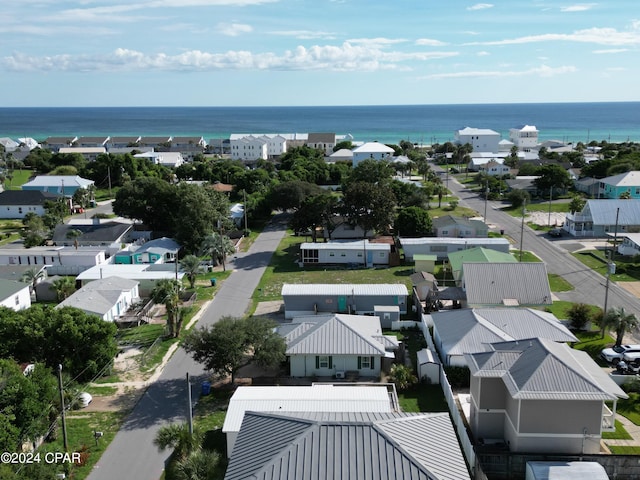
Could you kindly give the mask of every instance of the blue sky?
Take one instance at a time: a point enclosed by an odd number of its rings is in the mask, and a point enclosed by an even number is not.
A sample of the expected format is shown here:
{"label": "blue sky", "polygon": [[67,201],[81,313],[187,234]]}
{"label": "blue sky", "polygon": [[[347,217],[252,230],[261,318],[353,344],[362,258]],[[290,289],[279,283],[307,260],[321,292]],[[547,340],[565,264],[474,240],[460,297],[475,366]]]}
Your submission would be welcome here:
{"label": "blue sky", "polygon": [[504,0],[482,3],[453,0],[18,0],[2,3],[3,20],[0,24],[0,106],[239,106],[432,104],[609,101],[640,101],[640,3],[634,0],[602,0],[598,3]]}

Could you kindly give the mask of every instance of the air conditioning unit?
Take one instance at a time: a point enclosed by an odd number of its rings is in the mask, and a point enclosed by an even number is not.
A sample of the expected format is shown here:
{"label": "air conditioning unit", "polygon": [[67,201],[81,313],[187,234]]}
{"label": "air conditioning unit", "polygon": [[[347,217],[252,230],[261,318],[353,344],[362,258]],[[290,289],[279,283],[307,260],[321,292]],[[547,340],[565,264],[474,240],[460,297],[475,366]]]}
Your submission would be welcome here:
{"label": "air conditioning unit", "polygon": [[336,379],[345,379],[345,371],[336,371],[335,375]]}

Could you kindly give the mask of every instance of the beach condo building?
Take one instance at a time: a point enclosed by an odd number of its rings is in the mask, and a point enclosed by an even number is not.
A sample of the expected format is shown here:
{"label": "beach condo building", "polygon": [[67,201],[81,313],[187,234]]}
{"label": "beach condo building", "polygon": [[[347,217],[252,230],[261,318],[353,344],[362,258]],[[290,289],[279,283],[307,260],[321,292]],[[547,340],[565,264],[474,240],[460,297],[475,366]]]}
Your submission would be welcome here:
{"label": "beach condo building", "polygon": [[523,125],[510,129],[509,134],[511,142],[521,151],[529,152],[533,150],[537,150],[539,146],[538,136],[539,132],[535,126]]}
{"label": "beach condo building", "polygon": [[367,142],[353,150],[353,166],[354,168],[362,161],[369,159],[391,161],[395,152],[393,149],[384,144],[377,142]]}
{"label": "beach condo building", "polygon": [[309,133],[307,141],[307,146],[314,149],[322,150],[325,155],[331,155],[333,152],[333,150],[337,143],[337,138],[335,133]]}
{"label": "beach condo building", "polygon": [[263,138],[259,138],[252,135],[246,135],[248,136],[231,137],[231,158],[234,160],[239,160],[247,162],[254,162],[258,160],[268,160],[268,142]]}
{"label": "beach condo building", "polygon": [[485,129],[466,127],[465,128],[454,132],[455,139],[454,143],[461,145],[470,144],[473,148],[473,152],[490,152],[497,153],[499,150],[500,134],[490,129]]}

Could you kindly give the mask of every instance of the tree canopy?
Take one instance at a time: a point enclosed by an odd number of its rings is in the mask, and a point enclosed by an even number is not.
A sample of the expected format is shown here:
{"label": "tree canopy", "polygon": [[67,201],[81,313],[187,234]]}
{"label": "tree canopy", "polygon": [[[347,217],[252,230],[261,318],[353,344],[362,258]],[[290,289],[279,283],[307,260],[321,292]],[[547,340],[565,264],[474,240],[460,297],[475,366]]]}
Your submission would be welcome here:
{"label": "tree canopy", "polygon": [[404,237],[423,237],[429,235],[432,230],[432,221],[430,215],[426,209],[414,206],[410,206],[400,210],[396,219],[395,226],[396,235]]}
{"label": "tree canopy", "polygon": [[395,212],[396,200],[393,192],[388,185],[370,183],[361,181],[361,182],[350,183],[343,192],[342,207],[345,215],[351,224],[361,226],[366,233],[371,230],[381,232],[386,232],[393,223],[395,216]]}

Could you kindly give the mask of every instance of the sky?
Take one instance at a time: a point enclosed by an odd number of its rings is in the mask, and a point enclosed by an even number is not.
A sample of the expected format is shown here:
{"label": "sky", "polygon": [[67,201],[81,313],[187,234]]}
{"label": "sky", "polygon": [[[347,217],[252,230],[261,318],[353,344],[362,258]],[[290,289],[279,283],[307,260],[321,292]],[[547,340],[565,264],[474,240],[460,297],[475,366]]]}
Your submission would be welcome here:
{"label": "sky", "polygon": [[0,107],[67,106],[303,106],[640,101],[640,3],[635,0],[611,0],[583,3],[529,0],[502,0],[483,3],[455,0],[17,0],[3,2],[0,29]]}

